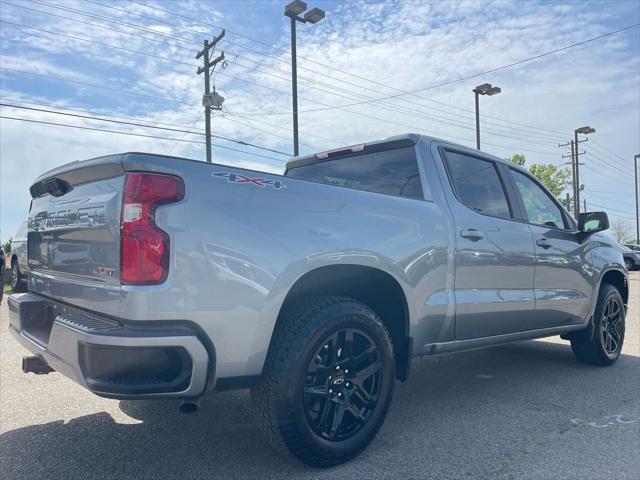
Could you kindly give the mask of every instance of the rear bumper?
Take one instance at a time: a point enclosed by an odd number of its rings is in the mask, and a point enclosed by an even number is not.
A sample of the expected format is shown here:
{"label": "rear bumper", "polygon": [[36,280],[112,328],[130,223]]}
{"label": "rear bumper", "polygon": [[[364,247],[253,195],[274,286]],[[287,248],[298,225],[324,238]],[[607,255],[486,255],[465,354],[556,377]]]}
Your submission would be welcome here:
{"label": "rear bumper", "polygon": [[207,385],[210,369],[214,369],[212,357],[197,336],[185,326],[159,327],[150,323],[131,326],[112,319],[102,317],[72,308],[32,294],[10,295],[8,301],[10,313],[10,331],[21,344],[34,354],[39,355],[54,369],[98,395],[114,398],[194,398],[203,394]]}

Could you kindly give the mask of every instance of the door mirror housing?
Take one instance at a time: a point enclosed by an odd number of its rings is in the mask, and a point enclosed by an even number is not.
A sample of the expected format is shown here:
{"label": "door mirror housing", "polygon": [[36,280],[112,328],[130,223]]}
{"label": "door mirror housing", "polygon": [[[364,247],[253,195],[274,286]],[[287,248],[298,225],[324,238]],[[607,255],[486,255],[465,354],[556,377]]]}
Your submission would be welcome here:
{"label": "door mirror housing", "polygon": [[606,230],[609,228],[609,222],[607,212],[589,212],[579,214],[578,223],[579,232],[586,234],[590,234]]}

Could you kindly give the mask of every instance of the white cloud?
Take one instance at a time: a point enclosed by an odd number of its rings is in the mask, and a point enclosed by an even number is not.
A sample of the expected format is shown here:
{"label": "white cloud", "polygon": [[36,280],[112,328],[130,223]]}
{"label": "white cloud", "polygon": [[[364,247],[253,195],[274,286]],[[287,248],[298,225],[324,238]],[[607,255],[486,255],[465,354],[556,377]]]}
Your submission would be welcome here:
{"label": "white cloud", "polygon": [[[332,3],[325,20],[315,25],[300,25],[298,32],[300,124],[300,137],[304,153],[411,131],[431,133],[470,145],[474,144],[473,86],[488,81],[504,88],[499,96],[481,99],[481,111],[489,115],[540,127],[532,129],[483,117],[483,146],[500,157],[523,151],[531,161],[562,163],[558,140],[568,140],[573,129],[588,123],[598,130],[593,138],[631,161],[639,147],[639,50],[637,29],[493,74],[408,96],[339,109],[313,111],[326,105],[342,105],[437,84],[503,65],[630,24],[639,9],[631,3],[599,4],[512,2],[367,2]],[[184,62],[193,67],[72,40],[3,26],[2,66],[133,91],[157,98],[139,97],[39,80],[43,90],[34,91],[31,86],[21,95],[20,77],[6,71],[2,76],[2,95],[180,125],[190,125],[202,132],[201,105],[203,75],[195,75],[197,45],[112,25],[107,30],[4,6],[3,18]],[[145,2],[230,28],[219,48],[227,52],[228,68],[213,78],[225,100],[226,118],[214,118],[213,132],[288,152],[291,148],[291,97],[251,83],[256,83],[284,92],[290,91],[288,22],[281,16],[280,5],[254,3],[249,15],[212,9],[212,3],[188,2],[178,8],[170,2]],[[35,175],[62,162],[130,149],[166,153],[175,143],[3,121],[1,135],[2,213],[0,239],[10,235],[20,219],[5,205],[28,204],[26,189]],[[216,29],[136,4],[122,4],[121,8],[173,23],[176,27],[75,1],[73,7],[164,33],[200,41]],[[633,193],[629,179],[612,170],[601,176],[602,162],[586,155],[583,176],[587,189]],[[256,169],[280,169],[280,163],[214,148],[214,157]],[[203,146],[179,143],[171,154],[203,158]],[[271,49],[229,32],[270,32],[272,37],[259,37],[275,46]],[[381,85],[343,74],[337,68],[387,85]],[[237,115],[243,112],[285,112],[280,115]],[[72,15],[85,21],[106,25],[104,21]],[[138,130],[145,133],[173,136],[170,132]],[[126,30],[157,41],[127,35],[119,30]],[[214,8],[232,10],[235,5],[222,3]],[[53,119],[50,115],[31,114],[29,118]],[[619,159],[607,156],[606,161],[622,165]],[[336,69],[305,61],[307,57]],[[603,158],[587,143],[582,147]],[[173,98],[185,103],[167,102],[162,98]],[[270,54],[262,57],[247,48]],[[240,146],[215,140],[218,145]],[[567,132],[560,136],[545,130]]]}

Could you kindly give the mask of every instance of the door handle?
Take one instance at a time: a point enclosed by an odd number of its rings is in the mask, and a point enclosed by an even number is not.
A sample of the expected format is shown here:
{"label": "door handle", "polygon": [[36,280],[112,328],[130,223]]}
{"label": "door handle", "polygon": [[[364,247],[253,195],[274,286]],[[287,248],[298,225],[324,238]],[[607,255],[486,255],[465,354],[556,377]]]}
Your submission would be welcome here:
{"label": "door handle", "polygon": [[474,241],[476,241],[480,240],[484,238],[484,234],[476,229],[470,228],[471,229],[462,230],[460,233],[461,237]]}
{"label": "door handle", "polygon": [[536,243],[539,247],[546,249],[550,248],[552,245],[549,241],[548,239],[543,237],[537,240]]}

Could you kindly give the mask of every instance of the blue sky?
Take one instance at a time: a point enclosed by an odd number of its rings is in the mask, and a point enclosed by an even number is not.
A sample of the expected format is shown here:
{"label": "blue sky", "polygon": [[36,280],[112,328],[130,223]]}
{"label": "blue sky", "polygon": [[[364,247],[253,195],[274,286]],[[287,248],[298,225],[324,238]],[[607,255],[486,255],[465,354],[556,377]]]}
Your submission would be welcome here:
{"label": "blue sky", "polygon": [[[473,86],[487,81],[502,88],[501,95],[481,98],[483,149],[502,157],[523,152],[529,162],[563,164],[566,151],[556,145],[570,139],[574,128],[589,124],[598,131],[585,143],[581,178],[590,209],[606,209],[612,218],[634,222],[633,155],[640,152],[640,29],[634,29],[504,70],[411,95],[387,97],[460,79],[640,22],[640,2],[631,0],[600,2],[451,1],[346,2],[320,1],[307,3],[327,11],[322,23],[298,26],[300,137],[302,154],[412,131],[474,145]],[[224,110],[213,119],[214,133],[291,153],[289,25],[282,12],[285,1],[108,1],[1,0],[0,9],[0,93],[3,103],[47,109],[65,109],[135,118],[167,128],[204,129],[200,102],[203,80],[194,57],[202,41],[228,29],[220,45],[228,61],[226,69],[217,68],[213,78],[218,91],[226,98]],[[29,208],[28,186],[39,173],[69,161],[129,150],[155,152],[204,159],[202,144],[112,134],[2,119],[0,125],[0,240],[12,236]],[[287,156],[218,140],[214,142],[214,161],[278,172]],[[2,107],[2,115],[44,121],[201,141],[201,136]],[[341,106],[372,99],[381,100],[345,107]]]}

